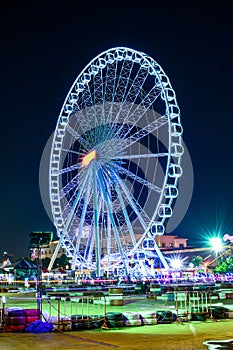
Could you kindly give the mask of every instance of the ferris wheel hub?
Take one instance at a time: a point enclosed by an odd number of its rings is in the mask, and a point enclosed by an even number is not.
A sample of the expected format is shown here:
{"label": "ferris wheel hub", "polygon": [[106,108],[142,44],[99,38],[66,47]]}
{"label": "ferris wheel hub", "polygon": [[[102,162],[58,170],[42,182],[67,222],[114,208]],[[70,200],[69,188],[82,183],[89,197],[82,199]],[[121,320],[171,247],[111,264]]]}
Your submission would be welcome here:
{"label": "ferris wheel hub", "polygon": [[83,157],[82,161],[82,165],[83,167],[87,167],[92,161],[93,160],[96,158],[97,154],[96,150],[94,148],[94,150],[88,153]]}

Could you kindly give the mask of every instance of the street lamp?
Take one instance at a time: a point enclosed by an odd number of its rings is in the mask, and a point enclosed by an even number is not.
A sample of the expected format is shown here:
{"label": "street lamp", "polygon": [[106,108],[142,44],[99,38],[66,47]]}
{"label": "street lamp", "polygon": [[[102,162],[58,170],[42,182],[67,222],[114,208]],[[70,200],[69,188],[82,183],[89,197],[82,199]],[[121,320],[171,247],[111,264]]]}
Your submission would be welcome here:
{"label": "street lamp", "polygon": [[222,241],[220,237],[213,237],[210,239],[210,243],[213,249],[216,253],[220,252],[223,248],[222,243]]}
{"label": "street lamp", "polygon": [[215,252],[216,256],[216,267],[218,264],[218,253],[223,250],[223,248],[222,241],[220,237],[213,237],[210,239],[210,243],[212,247]]}

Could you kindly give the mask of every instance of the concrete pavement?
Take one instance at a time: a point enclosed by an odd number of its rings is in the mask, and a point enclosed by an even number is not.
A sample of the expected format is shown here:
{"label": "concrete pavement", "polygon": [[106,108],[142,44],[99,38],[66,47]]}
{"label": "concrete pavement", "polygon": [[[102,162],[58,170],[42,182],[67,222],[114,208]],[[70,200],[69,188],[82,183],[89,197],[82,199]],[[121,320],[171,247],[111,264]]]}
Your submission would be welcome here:
{"label": "concrete pavement", "polygon": [[98,330],[59,332],[45,333],[41,334],[23,333],[0,333],[0,350],[23,350],[27,349],[40,350],[73,350],[78,349],[99,350],[108,349],[131,350],[154,350],[158,349],[181,350],[207,350],[207,346],[202,343],[209,340],[226,339],[233,339],[233,320],[221,320],[216,322],[211,320],[203,322],[197,321],[193,322],[166,324],[160,324],[152,326],[134,327],[128,327],[116,329],[105,330],[97,329]]}

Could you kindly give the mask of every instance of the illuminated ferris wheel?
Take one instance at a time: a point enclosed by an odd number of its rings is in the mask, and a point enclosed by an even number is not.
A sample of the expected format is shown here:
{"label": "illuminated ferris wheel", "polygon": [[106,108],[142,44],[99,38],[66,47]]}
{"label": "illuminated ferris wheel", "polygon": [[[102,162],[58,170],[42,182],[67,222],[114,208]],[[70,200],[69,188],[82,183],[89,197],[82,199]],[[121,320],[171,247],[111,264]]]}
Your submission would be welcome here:
{"label": "illuminated ferris wheel", "polygon": [[59,116],[53,140],[50,161],[50,198],[53,217],[59,238],[59,242],[53,258],[53,262],[60,247],[65,248],[67,255],[72,258],[73,268],[92,269],[100,276],[102,272],[121,266],[127,274],[134,259],[146,274],[145,262],[149,248],[155,251],[162,265],[167,268],[167,263],[155,241],[155,236],[164,234],[166,223],[172,215],[173,204],[178,194],[178,179],[182,175],[181,158],[183,152],[180,113],[175,94],[168,78],[159,64],[146,54],[129,48],[119,47],[107,50],[93,59],[78,76],[67,95]]}

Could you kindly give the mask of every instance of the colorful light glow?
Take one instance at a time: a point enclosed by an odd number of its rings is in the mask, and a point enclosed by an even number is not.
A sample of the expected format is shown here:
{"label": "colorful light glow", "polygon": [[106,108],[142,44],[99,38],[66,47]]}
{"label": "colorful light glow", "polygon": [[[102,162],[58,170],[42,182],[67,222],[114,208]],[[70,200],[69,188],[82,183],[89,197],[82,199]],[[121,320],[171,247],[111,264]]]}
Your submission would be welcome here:
{"label": "colorful light glow", "polygon": [[174,258],[172,259],[171,259],[170,263],[172,268],[176,269],[180,269],[182,266],[182,260],[179,258]]}
{"label": "colorful light glow", "polygon": [[221,238],[219,237],[213,237],[210,239],[210,243],[213,249],[216,253],[222,250],[223,249],[222,242]]}
{"label": "colorful light glow", "polygon": [[229,240],[232,244],[233,242],[233,236],[228,235],[230,234],[226,234],[223,236],[223,240],[225,241]]}
{"label": "colorful light glow", "polygon": [[83,168],[85,165],[85,167],[89,165],[92,160],[96,158],[96,150],[94,150],[90,152],[83,157],[82,162],[82,164]]}

